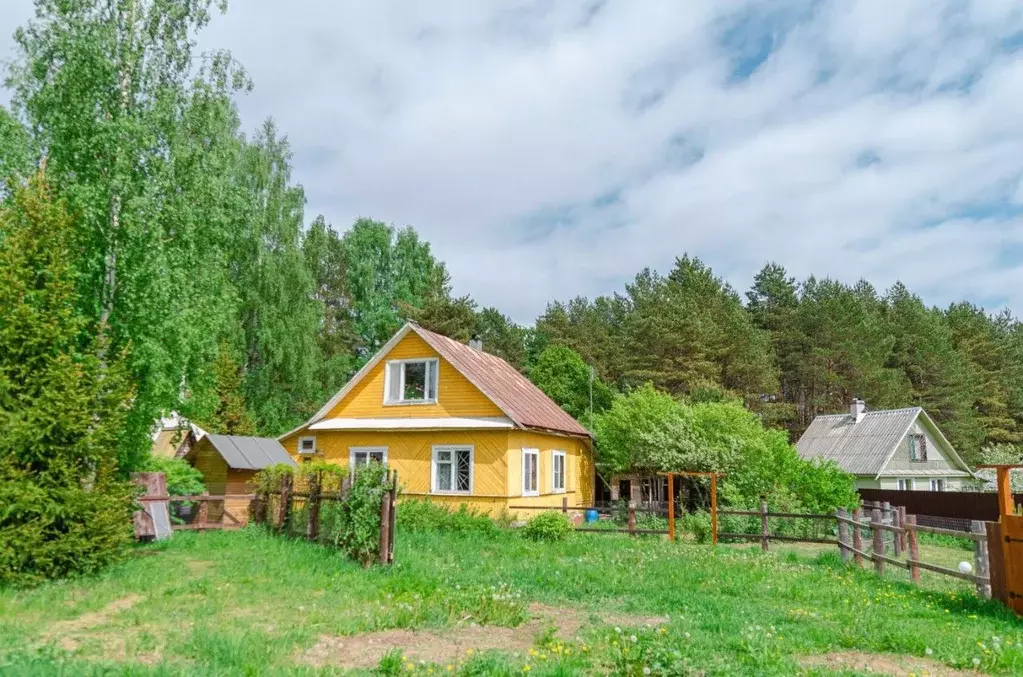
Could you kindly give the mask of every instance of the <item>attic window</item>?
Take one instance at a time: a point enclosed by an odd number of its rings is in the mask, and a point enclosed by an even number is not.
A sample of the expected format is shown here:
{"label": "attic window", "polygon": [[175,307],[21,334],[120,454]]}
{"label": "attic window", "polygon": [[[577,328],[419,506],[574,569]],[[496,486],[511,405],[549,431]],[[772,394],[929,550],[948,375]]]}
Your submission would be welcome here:
{"label": "attic window", "polygon": [[925,435],[919,434],[910,434],[908,437],[909,452],[910,460],[916,462],[927,462],[927,448]]}
{"label": "attic window", "polygon": [[435,359],[394,360],[387,363],[385,382],[385,404],[414,404],[435,403],[437,399],[437,389],[439,361]]}
{"label": "attic window", "polygon": [[299,454],[314,454],[316,451],[315,437],[301,437],[299,440]]}

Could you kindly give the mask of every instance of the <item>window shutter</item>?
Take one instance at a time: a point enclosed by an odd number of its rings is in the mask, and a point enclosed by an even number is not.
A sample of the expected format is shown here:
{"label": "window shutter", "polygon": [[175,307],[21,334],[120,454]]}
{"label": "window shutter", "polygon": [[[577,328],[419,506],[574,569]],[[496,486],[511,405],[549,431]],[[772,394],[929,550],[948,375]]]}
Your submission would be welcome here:
{"label": "window shutter", "polygon": [[427,362],[427,370],[428,374],[427,383],[427,390],[426,399],[433,400],[437,398],[437,389],[439,365],[439,361],[435,360]]}
{"label": "window shutter", "polygon": [[387,364],[387,393],[386,398],[388,402],[397,402],[401,400],[401,372],[402,364],[399,362],[393,362]]}

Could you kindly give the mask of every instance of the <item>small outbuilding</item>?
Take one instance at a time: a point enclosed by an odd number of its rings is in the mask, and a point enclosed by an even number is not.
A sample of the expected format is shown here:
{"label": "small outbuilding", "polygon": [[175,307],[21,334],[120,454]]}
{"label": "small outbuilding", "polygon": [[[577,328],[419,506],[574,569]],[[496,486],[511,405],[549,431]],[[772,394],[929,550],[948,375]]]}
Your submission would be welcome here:
{"label": "small outbuilding", "polygon": [[[188,462],[203,473],[205,486],[210,495],[243,495],[251,493],[254,488],[252,481],[257,472],[273,465],[284,464],[295,467],[296,463],[276,439],[267,438],[208,434],[198,441],[185,457]],[[226,499],[223,504],[211,502],[207,519],[214,522],[222,521],[227,513],[228,520],[243,524],[247,523],[249,499]]]}

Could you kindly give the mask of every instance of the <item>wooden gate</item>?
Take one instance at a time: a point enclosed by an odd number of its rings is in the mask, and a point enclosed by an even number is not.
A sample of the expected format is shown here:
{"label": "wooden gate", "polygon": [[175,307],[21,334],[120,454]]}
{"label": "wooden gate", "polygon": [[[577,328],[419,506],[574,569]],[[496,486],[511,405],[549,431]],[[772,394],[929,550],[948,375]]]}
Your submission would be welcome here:
{"label": "wooden gate", "polygon": [[1002,543],[1006,597],[1006,603],[1019,614],[1023,614],[1023,516],[1013,515],[1001,515]]}

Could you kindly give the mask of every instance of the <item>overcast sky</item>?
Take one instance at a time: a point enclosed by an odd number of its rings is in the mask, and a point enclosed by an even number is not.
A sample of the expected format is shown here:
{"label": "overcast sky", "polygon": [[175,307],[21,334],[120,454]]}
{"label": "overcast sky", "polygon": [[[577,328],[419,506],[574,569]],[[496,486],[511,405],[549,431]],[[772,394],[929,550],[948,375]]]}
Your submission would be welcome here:
{"label": "overcast sky", "polygon": [[[200,37],[202,47],[227,47],[248,68],[256,89],[238,101],[247,128],[272,115],[292,142],[296,179],[307,189],[307,221],[320,212],[341,231],[359,215],[417,228],[449,266],[456,291],[498,307],[520,322],[531,322],[549,300],[614,292],[646,265],[666,272],[684,251],[700,257],[742,292],[767,259],[778,261],[795,276],[829,275],[851,283],[864,276],[882,290],[899,278],[932,305],[967,298],[993,309],[1007,304],[1023,315],[1023,8],[1018,0],[825,0],[818,1],[618,0],[576,2],[547,0],[373,0],[236,0]],[[11,56],[10,32],[31,13],[31,0],[2,0],[0,56]]]}

